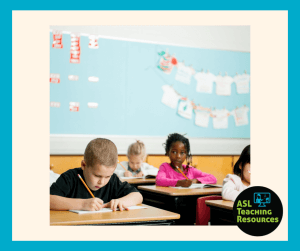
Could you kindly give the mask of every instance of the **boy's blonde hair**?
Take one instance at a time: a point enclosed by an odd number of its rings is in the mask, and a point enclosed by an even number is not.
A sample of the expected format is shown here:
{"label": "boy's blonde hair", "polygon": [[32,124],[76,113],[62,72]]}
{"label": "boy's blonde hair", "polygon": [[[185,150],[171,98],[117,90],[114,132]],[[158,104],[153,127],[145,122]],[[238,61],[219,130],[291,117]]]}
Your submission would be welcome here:
{"label": "boy's blonde hair", "polygon": [[129,157],[133,155],[141,155],[142,159],[144,160],[146,157],[146,149],[144,143],[138,140],[136,142],[131,144],[128,149],[127,154],[128,158]]}
{"label": "boy's blonde hair", "polygon": [[112,167],[117,165],[118,158],[118,154],[116,145],[111,141],[107,139],[101,138],[96,138],[88,143],[84,153],[84,162],[85,160],[86,164],[88,167],[92,167],[96,164],[98,164],[103,165],[108,167]]}

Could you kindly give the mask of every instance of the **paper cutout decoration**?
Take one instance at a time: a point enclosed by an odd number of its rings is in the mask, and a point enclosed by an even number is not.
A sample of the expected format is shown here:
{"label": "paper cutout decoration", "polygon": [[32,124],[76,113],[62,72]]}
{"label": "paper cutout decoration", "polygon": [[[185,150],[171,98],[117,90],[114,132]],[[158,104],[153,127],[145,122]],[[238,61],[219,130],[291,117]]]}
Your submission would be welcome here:
{"label": "paper cutout decoration", "polygon": [[174,89],[174,88],[168,85],[163,85],[162,88],[164,92],[161,102],[169,107],[173,109],[176,109],[178,104],[178,102],[181,97]]}
{"label": "paper cutout decoration", "polygon": [[196,115],[195,116],[195,124],[198,126],[202,127],[207,128],[209,123],[210,113],[209,111],[201,110],[194,110]]}
{"label": "paper cutout decoration", "polygon": [[186,84],[190,84],[191,78],[192,75],[196,73],[195,72],[193,68],[189,66],[185,66],[183,62],[178,62],[177,67],[177,72],[175,76],[175,80]]}
{"label": "paper cutout decoration", "polygon": [[79,76],[75,75],[69,75],[68,78],[70,81],[77,81],[79,78]]}
{"label": "paper cutout decoration", "polygon": [[62,39],[62,32],[60,31],[54,31],[52,32],[53,34],[53,39],[52,48],[61,49],[63,48]]}
{"label": "paper cutout decoration", "polygon": [[244,107],[234,109],[231,113],[231,115],[233,115],[235,122],[236,126],[239,126],[248,125],[248,114],[249,108],[246,106],[242,106]]}
{"label": "paper cutout decoration", "polygon": [[178,112],[179,115],[187,119],[191,119],[192,117],[193,106],[191,101],[187,99],[185,100],[183,100],[179,103]]}
{"label": "paper cutout decoration", "polygon": [[213,82],[215,81],[216,77],[215,75],[209,72],[207,73],[203,72],[199,72],[195,74],[194,77],[197,82],[196,91],[201,93],[205,93],[212,94],[213,90]]}
{"label": "paper cutout decoration", "polygon": [[71,41],[70,58],[70,63],[80,63],[80,36],[76,34],[71,34]]}
{"label": "paper cutout decoration", "polygon": [[58,74],[50,73],[50,83],[59,84],[60,82],[60,74]]}
{"label": "paper cutout decoration", "polygon": [[162,51],[163,52],[157,53],[161,56],[158,64],[157,67],[165,73],[168,74],[170,74],[173,68],[173,66],[177,65],[177,59],[175,57],[171,56],[166,52]]}
{"label": "paper cutout decoration", "polygon": [[50,102],[50,107],[52,107],[59,108],[60,106],[60,102]]}
{"label": "paper cutout decoration", "polygon": [[69,108],[71,112],[79,112],[79,104],[80,106],[79,102],[70,102],[69,104]]}
{"label": "paper cutout decoration", "polygon": [[249,84],[250,76],[247,74],[243,74],[241,75],[236,75],[233,79],[236,84],[236,90],[238,94],[244,94],[249,93]]}
{"label": "paper cutout decoration", "polygon": [[93,82],[98,82],[99,80],[99,78],[94,76],[92,76],[88,78],[88,81]]}
{"label": "paper cutout decoration", "polygon": [[231,85],[233,82],[233,78],[229,76],[219,76],[221,75],[217,76],[215,80],[216,86],[216,93],[217,95],[230,96],[231,94]]}
{"label": "paper cutout decoration", "polygon": [[228,127],[228,117],[230,114],[228,110],[226,109],[218,110],[217,108],[215,111],[214,109],[211,113],[213,117],[213,125],[214,129],[227,129]]}
{"label": "paper cutout decoration", "polygon": [[89,38],[89,48],[93,49],[97,49],[98,48],[98,44],[97,37],[94,35],[90,35]]}
{"label": "paper cutout decoration", "polygon": [[98,107],[98,103],[92,102],[88,102],[88,107],[90,108],[94,108],[94,109]]}

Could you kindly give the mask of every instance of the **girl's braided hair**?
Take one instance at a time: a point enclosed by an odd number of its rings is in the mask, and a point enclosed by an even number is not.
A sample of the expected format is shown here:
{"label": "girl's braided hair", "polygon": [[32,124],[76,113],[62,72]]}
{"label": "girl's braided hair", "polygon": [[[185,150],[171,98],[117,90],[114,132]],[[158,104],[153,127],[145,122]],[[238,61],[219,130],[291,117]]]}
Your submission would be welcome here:
{"label": "girl's braided hair", "polygon": [[[187,159],[186,157],[187,164],[186,168],[189,168],[189,166],[192,161],[192,155],[190,151],[190,144],[188,139],[182,135],[177,133],[172,133],[174,134],[169,134],[167,140],[166,139],[166,143],[163,144],[165,148],[165,155],[168,156],[172,145],[173,143],[178,142],[178,141],[183,143],[186,149],[187,155]],[[174,166],[173,168],[175,168]]]}

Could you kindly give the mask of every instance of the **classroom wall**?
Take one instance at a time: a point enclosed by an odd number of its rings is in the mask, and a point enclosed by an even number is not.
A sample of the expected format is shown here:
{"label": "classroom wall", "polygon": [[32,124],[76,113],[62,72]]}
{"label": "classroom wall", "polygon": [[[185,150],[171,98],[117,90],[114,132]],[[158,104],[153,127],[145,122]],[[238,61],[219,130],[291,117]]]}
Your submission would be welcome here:
{"label": "classroom wall", "polygon": [[[62,30],[81,33],[83,36],[89,34],[101,35],[101,37],[109,39],[115,39],[123,41],[146,42],[161,44],[167,44],[175,46],[193,47],[196,48],[221,50],[225,52],[250,52],[250,26],[151,26],[69,26],[51,26],[50,30]],[[75,155],[82,154],[82,150],[91,139],[97,137],[106,137],[114,141],[118,148],[120,154],[124,154],[127,150],[128,144],[137,139],[136,135],[131,135],[126,138],[119,135],[117,139],[112,135],[103,134],[102,135],[55,134],[51,133],[50,138],[50,154],[55,155],[59,154],[64,155]],[[194,138],[193,149],[194,154],[203,155],[232,155],[239,154],[244,147],[250,143],[250,139],[245,139],[242,135],[235,139],[230,138],[228,142],[218,135],[211,138],[204,133],[204,138]],[[158,138],[154,137],[148,139],[146,135],[144,140],[147,145],[147,152],[150,154],[163,154],[163,150],[161,150],[161,142],[165,141],[165,137]],[[181,129],[180,133],[187,133]],[[245,128],[236,128],[240,130]],[[245,104],[242,101],[241,105]]]}
{"label": "classroom wall", "polygon": [[[213,174],[217,179],[217,184],[222,184],[223,180],[228,173],[232,173],[234,163],[238,160],[239,156],[193,156],[193,160],[192,165],[198,169],[204,172]],[[83,155],[75,155],[71,156],[61,155],[50,155],[50,169],[56,173],[60,174],[66,171],[66,170],[81,166],[81,162],[83,158]],[[145,162],[155,167],[159,168],[160,165],[165,162],[169,162],[169,157],[162,155],[148,155]],[[128,160],[126,155],[119,155],[119,160],[120,162]]]}

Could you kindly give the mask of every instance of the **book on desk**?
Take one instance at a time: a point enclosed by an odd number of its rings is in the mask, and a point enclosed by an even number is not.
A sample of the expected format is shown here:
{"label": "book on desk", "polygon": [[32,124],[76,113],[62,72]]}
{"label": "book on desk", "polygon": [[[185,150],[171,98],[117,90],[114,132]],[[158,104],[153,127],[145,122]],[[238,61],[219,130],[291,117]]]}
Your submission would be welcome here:
{"label": "book on desk", "polygon": [[180,189],[188,189],[203,188],[210,188],[217,187],[222,188],[222,185],[212,184],[192,184],[191,186],[187,187],[174,187],[170,186],[173,188]]}

